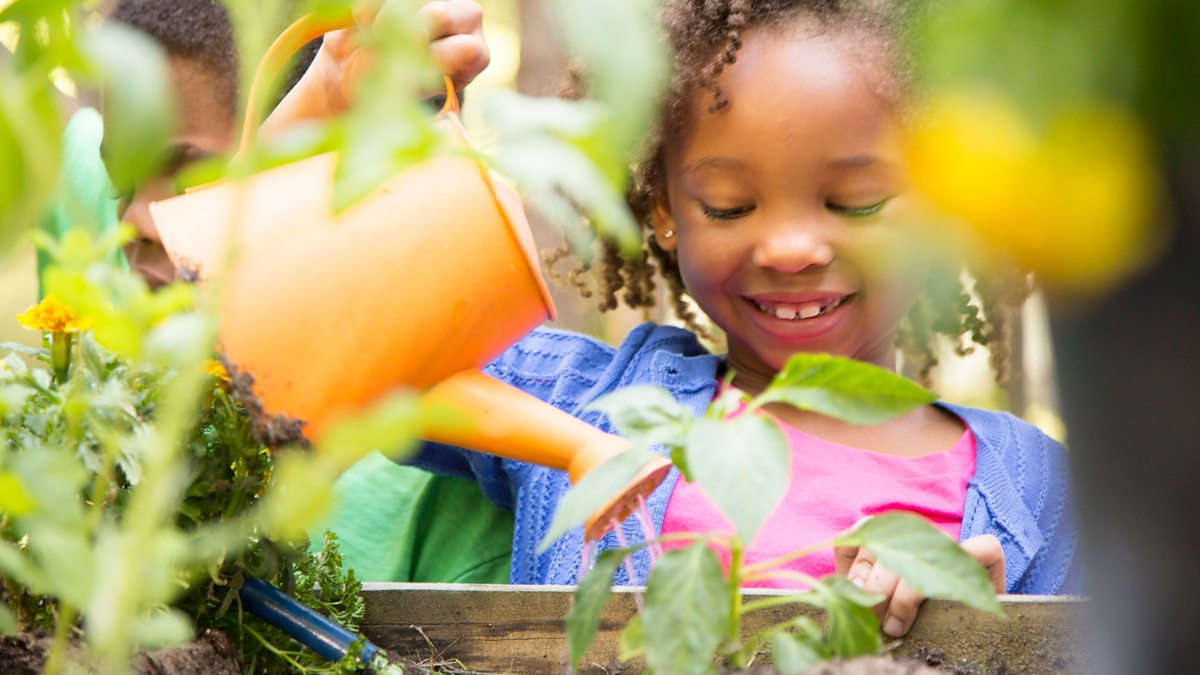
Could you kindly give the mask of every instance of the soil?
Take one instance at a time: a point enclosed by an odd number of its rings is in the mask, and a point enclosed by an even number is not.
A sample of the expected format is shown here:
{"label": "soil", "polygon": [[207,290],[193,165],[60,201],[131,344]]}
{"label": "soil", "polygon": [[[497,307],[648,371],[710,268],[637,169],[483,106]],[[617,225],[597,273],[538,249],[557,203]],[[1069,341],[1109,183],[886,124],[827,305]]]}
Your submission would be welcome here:
{"label": "soil", "polygon": [[255,379],[249,372],[239,369],[222,356],[218,356],[230,377],[230,389],[233,397],[245,407],[250,417],[255,438],[260,443],[273,450],[288,445],[310,446],[309,441],[302,435],[306,421],[281,415],[270,415],[266,413],[260,399],[254,394],[253,387]]}
{"label": "soil", "polygon": [[[242,672],[235,657],[235,650],[225,634],[219,631],[207,631],[194,642],[186,645],[138,653],[133,662],[134,672],[144,675],[192,675],[199,672],[208,675],[238,675]],[[52,639],[48,634],[42,633],[23,632],[16,635],[0,637],[0,659],[5,675],[37,675],[42,672],[44,664]],[[67,649],[67,660],[78,664],[83,654],[83,648],[77,643],[71,643]]]}
{"label": "soil", "polygon": [[802,675],[945,675],[945,671],[933,668],[920,661],[912,659],[895,659],[885,656],[867,656],[844,661],[836,661],[816,666],[802,672]]}

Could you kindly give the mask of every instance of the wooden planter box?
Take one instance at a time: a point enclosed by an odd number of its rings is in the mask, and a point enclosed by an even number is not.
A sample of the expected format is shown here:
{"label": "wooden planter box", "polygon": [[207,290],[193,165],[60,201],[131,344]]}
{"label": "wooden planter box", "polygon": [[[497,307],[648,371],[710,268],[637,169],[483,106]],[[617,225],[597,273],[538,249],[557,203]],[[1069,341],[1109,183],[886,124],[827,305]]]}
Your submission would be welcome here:
{"label": "wooden planter box", "polygon": [[[362,627],[366,636],[388,652],[415,662],[439,663],[456,661],[469,670],[488,673],[565,673],[567,661],[563,625],[573,588],[557,586],[508,586],[431,584],[364,583],[366,612]],[[1085,603],[1079,599],[1036,596],[1004,596],[1002,602],[1007,616],[1003,618],[944,601],[928,601],[909,635],[895,650],[897,654],[916,656],[971,673],[1044,673],[1085,672],[1079,630]],[[616,660],[619,633],[636,610],[632,591],[618,588],[604,610],[597,638],[584,660],[583,673],[639,673],[644,666],[639,661],[623,667]],[[751,630],[803,612],[818,618],[820,611],[798,605],[757,612],[746,619]],[[748,591],[747,596],[771,593]]]}

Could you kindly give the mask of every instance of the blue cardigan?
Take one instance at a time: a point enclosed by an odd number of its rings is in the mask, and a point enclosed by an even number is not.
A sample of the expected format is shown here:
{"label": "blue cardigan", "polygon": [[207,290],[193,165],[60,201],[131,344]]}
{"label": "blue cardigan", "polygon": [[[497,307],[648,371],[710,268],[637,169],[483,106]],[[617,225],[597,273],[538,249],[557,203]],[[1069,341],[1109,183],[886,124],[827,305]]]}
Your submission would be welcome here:
{"label": "blue cardigan", "polygon": [[[1025,594],[1080,593],[1079,565],[1073,564],[1077,536],[1071,511],[1067,455],[1062,447],[1035,428],[1006,413],[940,404],[963,419],[977,438],[977,471],[968,484],[961,538],[987,533],[997,536],[1004,549],[1008,592]],[[707,352],[690,332],[672,327],[643,323],[617,349],[586,336],[540,328],[505,352],[484,370],[489,374],[606,431],[613,431],[606,416],[583,408],[602,396],[629,385],[650,384],[665,387],[682,403],[701,416],[714,396],[720,358]],[[582,546],[582,528],[576,528],[539,555],[536,550],[569,483],[565,472],[427,442],[412,462],[429,470],[472,477],[492,501],[515,512],[511,582],[521,584],[572,584],[577,582]],[[680,472],[675,469],[647,501],[656,531],[661,531],[665,507]],[[643,550],[632,558],[637,583],[643,583],[649,567],[648,554]],[[631,517],[622,527],[624,538],[630,543],[644,540],[641,528]],[[614,532],[602,539],[600,550],[619,547]],[[630,583],[623,568],[616,575],[617,584]]]}

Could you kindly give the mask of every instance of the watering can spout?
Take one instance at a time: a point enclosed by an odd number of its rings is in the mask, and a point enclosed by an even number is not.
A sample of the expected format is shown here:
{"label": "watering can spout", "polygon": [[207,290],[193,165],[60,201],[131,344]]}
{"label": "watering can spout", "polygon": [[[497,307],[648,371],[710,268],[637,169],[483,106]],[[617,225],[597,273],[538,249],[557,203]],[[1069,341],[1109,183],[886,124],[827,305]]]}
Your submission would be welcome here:
{"label": "watering can spout", "polygon": [[[626,448],[628,444],[478,371],[538,325],[554,317],[554,307],[541,274],[535,244],[518,197],[470,152],[436,157],[406,169],[361,202],[338,214],[331,209],[335,155],[320,155],[269,170],[239,182],[214,185],[151,205],[152,216],[173,263],[207,285],[221,323],[219,337],[224,359],[253,378],[252,393],[266,415],[302,421],[305,436],[315,441],[342,414],[367,407],[398,387],[422,389],[429,404],[451,405],[468,417],[466,426],[431,426],[425,435],[432,440],[568,471],[573,482]],[[670,465],[661,459],[631,483],[625,495],[599,509],[586,528],[589,537],[603,535],[614,518],[622,522],[639,498],[658,485]],[[259,70],[286,61],[277,54],[305,42],[312,31],[340,27],[303,18],[277,41]],[[471,147],[453,106],[442,112],[440,126],[456,145]],[[457,101],[450,89],[448,107]]]}

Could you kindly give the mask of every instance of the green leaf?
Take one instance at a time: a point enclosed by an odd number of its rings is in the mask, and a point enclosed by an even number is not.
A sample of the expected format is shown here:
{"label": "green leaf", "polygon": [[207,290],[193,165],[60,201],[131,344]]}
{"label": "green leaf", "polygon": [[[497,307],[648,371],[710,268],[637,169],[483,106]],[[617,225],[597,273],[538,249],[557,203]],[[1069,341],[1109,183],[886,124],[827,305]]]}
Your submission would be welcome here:
{"label": "green leaf", "polygon": [[[658,112],[661,90],[666,85],[670,59],[658,16],[659,4],[656,0],[623,0],[619,2],[596,2],[592,0],[563,0],[553,5],[559,10],[559,23],[570,46],[586,62],[592,96],[605,104],[612,116],[605,140],[612,147],[614,160],[624,165],[628,162],[628,153],[637,148]],[[612,35],[621,35],[621,47],[613,48]]]}
{"label": "green leaf", "polygon": [[747,395],[743,392],[732,387],[728,387],[722,391],[710,405],[705,416],[711,418],[721,420],[728,418],[736,412],[748,399]]}
{"label": "green leaf", "polygon": [[646,647],[642,615],[633,615],[620,635],[618,660],[623,663],[627,663],[645,654]]}
{"label": "green leaf", "polygon": [[0,635],[10,635],[16,633],[19,628],[17,618],[10,608],[6,605],[0,603]]}
{"label": "green leaf", "polygon": [[175,120],[175,98],[166,59],[161,45],[142,33],[117,22],[107,22],[88,37],[86,44],[87,53],[98,69],[105,92],[105,128],[104,155],[114,187],[122,192],[156,171],[163,161]]}
{"label": "green leaf", "polygon": [[725,580],[716,554],[703,542],[698,542],[686,548],[667,552],[654,567],[645,594],[645,606],[642,617],[648,667],[656,672],[677,674],[706,673],[714,670],[713,655],[727,637],[733,601],[731,589]]}
{"label": "green leaf", "polygon": [[[624,199],[624,188],[611,182],[596,165],[595,160],[576,147],[562,141],[543,138],[526,138],[506,144],[496,162],[501,171],[520,186],[522,191],[530,197],[535,207],[557,225],[568,229],[581,211],[586,214],[597,232],[615,242],[623,253],[631,255],[637,252],[641,244],[641,231]],[[581,243],[576,237],[571,243]]]}
{"label": "green leaf", "polygon": [[887,421],[935,400],[935,395],[909,380],[877,366],[853,359],[819,354],[797,353],[790,358],[768,387],[753,403],[758,406],[773,402],[783,402],[800,409],[814,412],[857,424],[876,424]]}
{"label": "green leaf", "polygon": [[728,421],[700,419],[693,425],[686,444],[687,464],[706,495],[733,523],[744,541],[751,543],[759,527],[775,508],[786,490],[789,477],[789,458],[786,437],[773,421],[762,416],[747,414]]}
{"label": "green leaf", "polygon": [[597,400],[588,406],[587,410],[597,410],[606,414],[617,431],[635,446],[644,447],[660,443],[669,446],[680,446],[684,444],[688,431],[695,419],[690,410],[678,403],[666,389],[650,385],[636,385],[618,390]]}
{"label": "green leaf", "polygon": [[309,456],[291,453],[279,458],[275,465],[273,480],[262,501],[263,528],[271,537],[291,541],[299,541],[305,538],[309,528],[324,520],[334,505],[335,498],[332,486],[338,474],[328,464],[315,461]]}
{"label": "green leaf", "polygon": [[0,541],[0,576],[9,578],[36,593],[43,593],[47,590],[43,573],[24,552],[11,542],[5,541]]}
{"label": "green leaf", "polygon": [[539,552],[544,551],[555,541],[574,527],[583,525],[598,508],[620,495],[641,470],[653,459],[654,455],[639,449],[631,449],[610,459],[585,476],[568,490],[559,504],[547,533],[539,545]]}
{"label": "green leaf", "polygon": [[33,510],[36,505],[25,489],[19,478],[11,472],[0,471],[0,511],[15,516],[23,515]]}
{"label": "green leaf", "polygon": [[834,655],[845,658],[879,653],[883,647],[879,622],[871,607],[881,599],[862,591],[845,579],[838,577],[827,577],[814,586],[806,601],[825,610],[827,619],[825,637],[829,651]]}
{"label": "green leaf", "polygon": [[600,554],[593,568],[581,582],[576,590],[573,603],[566,619],[566,636],[572,672],[577,670],[582,659],[593,640],[600,621],[600,614],[611,593],[611,587],[613,575],[620,564],[632,551],[629,549],[608,550]]}
{"label": "green leaf", "polygon": [[133,627],[134,631],[134,638],[138,645],[147,649],[154,649],[182,644],[191,640],[193,636],[193,627],[190,618],[180,610],[174,609],[165,609],[152,612],[137,619]]}
{"label": "green leaf", "polygon": [[375,449],[394,460],[406,458],[416,447],[421,418],[419,398],[410,392],[401,392],[388,396],[365,411],[352,413],[340,418],[316,443],[319,454],[346,469]]}
{"label": "green leaf", "polygon": [[873,553],[879,561],[927,597],[955,600],[971,607],[1002,615],[1002,610],[985,569],[956,542],[918,515],[902,512],[894,512],[872,517],[865,521],[856,529],[836,542],[840,546],[863,546]]}
{"label": "green leaf", "polygon": [[34,70],[16,73],[12,63],[0,63],[0,80],[4,83],[0,90],[0,166],[5,167],[5,180],[0,181],[0,257],[7,256],[11,247],[23,233],[31,230],[44,216],[46,206],[58,185],[61,157],[61,143],[58,108],[53,87],[44,73]]}
{"label": "green leaf", "polygon": [[771,640],[771,650],[772,660],[777,671],[782,675],[790,675],[806,670],[828,659],[828,655],[826,649],[819,639],[815,639],[807,633],[792,633],[782,632],[774,635]]}

